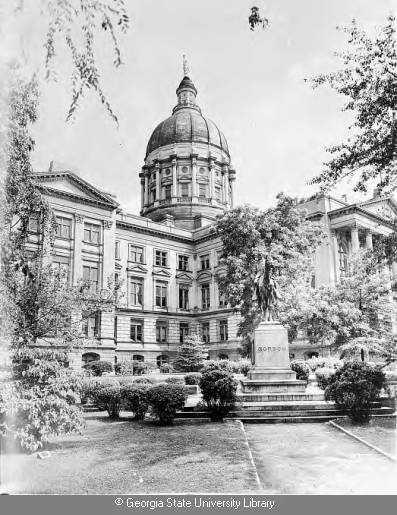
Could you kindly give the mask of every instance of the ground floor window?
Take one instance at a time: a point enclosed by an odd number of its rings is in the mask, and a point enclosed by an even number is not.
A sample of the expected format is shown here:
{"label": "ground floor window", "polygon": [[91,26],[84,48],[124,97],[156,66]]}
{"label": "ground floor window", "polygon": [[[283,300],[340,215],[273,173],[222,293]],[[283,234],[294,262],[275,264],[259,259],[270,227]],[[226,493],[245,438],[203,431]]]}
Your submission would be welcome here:
{"label": "ground floor window", "polygon": [[159,368],[162,364],[166,363],[169,363],[169,357],[166,355],[158,355],[156,359],[157,365]]}
{"label": "ground floor window", "polygon": [[96,353],[86,353],[82,355],[82,360],[84,364],[87,364],[93,361],[99,361],[100,359],[100,355]]}
{"label": "ground floor window", "polygon": [[228,360],[229,358],[227,354],[219,354],[218,358],[224,360],[222,359]]}
{"label": "ground floor window", "polygon": [[145,361],[144,360],[144,356],[142,355],[133,355],[133,360],[141,362]]}

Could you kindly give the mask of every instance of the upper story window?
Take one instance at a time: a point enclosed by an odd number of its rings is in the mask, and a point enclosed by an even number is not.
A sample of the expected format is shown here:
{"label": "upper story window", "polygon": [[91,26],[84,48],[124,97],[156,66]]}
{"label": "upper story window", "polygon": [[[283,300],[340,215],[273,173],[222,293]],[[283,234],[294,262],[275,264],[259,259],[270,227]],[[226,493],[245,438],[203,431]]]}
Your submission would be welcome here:
{"label": "upper story window", "polygon": [[200,182],[199,187],[199,197],[206,197],[207,195],[207,185],[205,184],[201,184]]}
{"label": "upper story window", "polygon": [[223,250],[217,250],[216,254],[217,256],[217,262],[218,266],[220,264],[222,259],[223,259]]}
{"label": "upper story window", "polygon": [[143,303],[143,280],[139,278],[131,277],[130,280],[130,305],[142,307]]}
{"label": "upper story window", "polygon": [[167,252],[165,251],[156,250],[155,253],[155,265],[158,266],[167,266]]}
{"label": "upper story window", "polygon": [[39,233],[40,228],[40,224],[38,216],[33,216],[29,218],[28,227],[28,231],[34,233]]}
{"label": "upper story window", "polygon": [[179,326],[180,339],[180,343],[184,343],[185,339],[189,334],[189,324],[187,323],[180,323]]}
{"label": "upper story window", "polygon": [[228,321],[226,320],[220,320],[219,323],[219,328],[220,340],[223,341],[227,341],[228,339]]}
{"label": "upper story window", "polygon": [[178,270],[184,271],[188,271],[189,267],[189,257],[185,255],[179,255],[178,258]]}
{"label": "upper story window", "polygon": [[84,241],[90,243],[99,244],[100,242],[100,226],[92,223],[85,222],[84,225]]}
{"label": "upper story window", "polygon": [[117,240],[115,242],[115,259],[120,259],[120,242],[121,241]]}
{"label": "upper story window", "polygon": [[171,197],[171,185],[166,185],[164,189],[165,200],[166,199],[170,199]]}
{"label": "upper story window", "polygon": [[210,343],[210,326],[209,322],[203,322],[201,325],[201,335],[203,342],[207,344]]}
{"label": "upper story window", "polygon": [[62,217],[56,217],[56,236],[61,237],[59,238],[71,239],[72,231],[72,221],[70,218]]}
{"label": "upper story window", "polygon": [[226,296],[224,294],[219,291],[219,307],[226,307],[227,305]]}
{"label": "upper story window", "polygon": [[129,261],[131,261],[137,263],[144,263],[144,248],[139,246],[131,245],[129,247]]}
{"label": "upper story window", "polygon": [[157,321],[156,324],[156,342],[159,343],[165,343],[167,342],[168,330],[167,322],[165,321]]}
{"label": "upper story window", "polygon": [[201,292],[202,308],[205,309],[209,309],[210,307],[210,287],[209,283],[206,283],[201,285]]}
{"label": "upper story window", "polygon": [[180,188],[180,196],[183,197],[188,197],[189,195],[189,187],[188,183],[181,183]]}
{"label": "upper story window", "polygon": [[167,293],[168,287],[167,283],[159,282],[157,282],[155,288],[155,303],[156,307],[166,308],[167,306]]}
{"label": "upper story window", "polygon": [[60,256],[55,256],[52,262],[52,266],[57,270],[59,270],[62,275],[63,282],[67,284],[69,283],[70,279],[70,263],[68,258],[64,258]]}
{"label": "upper story window", "polygon": [[200,256],[201,269],[203,270],[211,268],[210,267],[210,256],[209,254],[205,254],[205,255]]}
{"label": "upper story window", "polygon": [[100,312],[97,312],[93,314],[83,314],[83,333],[86,337],[91,338],[98,338],[100,333]]}
{"label": "upper story window", "polygon": [[185,310],[189,309],[189,286],[187,285],[179,285],[179,308]]}
{"label": "upper story window", "polygon": [[96,264],[92,264],[88,265],[84,265],[83,268],[83,280],[87,282],[89,285],[89,292],[92,293],[96,293],[98,289],[99,281],[99,274],[98,265]]}
{"label": "upper story window", "polygon": [[221,188],[219,186],[215,186],[215,198],[218,200],[222,199],[221,198]]}
{"label": "upper story window", "polygon": [[140,343],[143,341],[143,322],[142,320],[138,320],[131,318],[130,321],[130,339],[135,342]]}

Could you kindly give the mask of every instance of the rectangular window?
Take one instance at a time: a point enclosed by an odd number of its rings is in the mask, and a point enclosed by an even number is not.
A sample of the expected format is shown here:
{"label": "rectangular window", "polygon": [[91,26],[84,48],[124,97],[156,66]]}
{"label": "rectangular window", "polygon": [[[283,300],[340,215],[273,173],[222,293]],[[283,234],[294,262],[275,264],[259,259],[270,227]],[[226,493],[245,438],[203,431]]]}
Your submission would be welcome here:
{"label": "rectangular window", "polygon": [[210,267],[210,258],[209,254],[204,255],[200,256],[201,268],[202,270],[209,269]]}
{"label": "rectangular window", "polygon": [[155,303],[156,307],[166,308],[167,306],[167,291],[168,287],[167,283],[157,283],[155,287]]}
{"label": "rectangular window", "polygon": [[202,197],[206,197],[207,195],[207,185],[205,184],[199,184],[199,196]]}
{"label": "rectangular window", "polygon": [[156,200],[156,189],[153,189],[151,192],[152,203],[153,202],[157,201]]}
{"label": "rectangular window", "polygon": [[33,216],[29,218],[28,227],[29,232],[36,233],[40,232],[39,231],[39,220],[37,216]]}
{"label": "rectangular window", "polygon": [[156,250],[155,253],[155,265],[158,266],[167,266],[167,252],[165,251]]}
{"label": "rectangular window", "polygon": [[227,341],[228,339],[228,321],[226,320],[222,320],[220,321],[219,322],[219,328],[220,340],[223,341]]}
{"label": "rectangular window", "polygon": [[62,258],[58,256],[55,256],[53,260],[52,265],[56,270],[59,270],[65,283],[69,285],[70,275],[70,264],[68,258]]}
{"label": "rectangular window", "polygon": [[160,321],[156,322],[156,342],[159,343],[166,343],[167,341],[167,322]]}
{"label": "rectangular window", "polygon": [[97,312],[92,314],[83,314],[83,332],[87,338],[95,338],[99,337],[100,327],[100,314],[101,313]]}
{"label": "rectangular window", "polygon": [[171,185],[167,185],[164,190],[165,194],[165,199],[170,199],[171,197]]}
{"label": "rectangular window", "polygon": [[130,320],[130,339],[135,342],[138,343],[142,343],[143,339],[143,325],[141,320],[131,319]]}
{"label": "rectangular window", "polygon": [[178,270],[185,271],[187,271],[189,268],[189,257],[185,255],[179,255],[178,258]]}
{"label": "rectangular window", "polygon": [[100,227],[101,226],[86,222],[84,224],[84,241],[90,243],[99,244],[100,242]]}
{"label": "rectangular window", "polygon": [[180,285],[179,288],[179,308],[185,310],[189,309],[189,286],[187,285]]}
{"label": "rectangular window", "polygon": [[72,231],[71,232],[72,224],[72,220],[68,218],[62,217],[56,217],[56,236],[61,237],[59,238],[71,239],[71,235]]}
{"label": "rectangular window", "polygon": [[130,278],[130,305],[142,307],[143,303],[143,280],[139,278],[135,278],[134,277]]}
{"label": "rectangular window", "polygon": [[209,322],[203,322],[201,325],[201,334],[203,342],[207,344],[210,343],[210,326]]}
{"label": "rectangular window", "polygon": [[189,195],[189,190],[188,183],[181,183],[180,186],[180,193],[181,197],[188,197]]}
{"label": "rectangular window", "polygon": [[227,305],[226,296],[219,291],[219,307],[226,307]]}
{"label": "rectangular window", "polygon": [[204,309],[209,309],[210,307],[210,286],[208,283],[201,285],[201,289],[202,307]]}
{"label": "rectangular window", "polygon": [[91,265],[84,265],[83,268],[83,280],[87,282],[89,286],[89,292],[92,293],[96,293],[98,289],[99,281],[99,272],[98,267],[95,263]]}
{"label": "rectangular window", "polygon": [[121,241],[117,240],[115,242],[115,259],[120,259],[120,242]]}
{"label": "rectangular window", "polygon": [[187,323],[180,323],[179,325],[180,343],[183,343],[185,339],[189,334],[189,324]]}
{"label": "rectangular window", "polygon": [[144,248],[139,246],[131,245],[129,245],[129,261],[131,261],[137,263],[144,263]]}

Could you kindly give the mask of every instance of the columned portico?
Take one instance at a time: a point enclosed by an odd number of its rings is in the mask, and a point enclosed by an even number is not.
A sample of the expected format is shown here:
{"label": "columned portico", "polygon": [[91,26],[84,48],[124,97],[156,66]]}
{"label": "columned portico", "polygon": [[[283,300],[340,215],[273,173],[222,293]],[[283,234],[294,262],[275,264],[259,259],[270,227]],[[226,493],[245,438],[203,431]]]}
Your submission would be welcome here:
{"label": "columned portico", "polygon": [[358,225],[357,224],[353,224],[350,230],[351,239],[352,251],[353,254],[359,251],[360,246],[359,237]]}

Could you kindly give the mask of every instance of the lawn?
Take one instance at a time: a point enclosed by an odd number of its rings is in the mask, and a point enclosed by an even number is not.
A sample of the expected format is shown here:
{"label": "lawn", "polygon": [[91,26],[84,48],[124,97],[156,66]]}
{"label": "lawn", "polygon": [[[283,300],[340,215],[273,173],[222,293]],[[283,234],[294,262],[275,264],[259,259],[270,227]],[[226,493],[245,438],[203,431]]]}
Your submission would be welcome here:
{"label": "lawn", "polygon": [[234,421],[222,423],[201,423],[176,420],[174,426],[160,427],[151,422],[136,422],[126,417],[113,422],[103,413],[86,413],[87,427],[83,434],[58,437],[47,446],[52,456],[43,460],[37,458],[37,454],[7,454],[3,456],[2,477],[9,493],[60,494],[86,494],[191,493],[229,493],[256,492],[255,470],[250,462],[244,434],[239,423]]}

